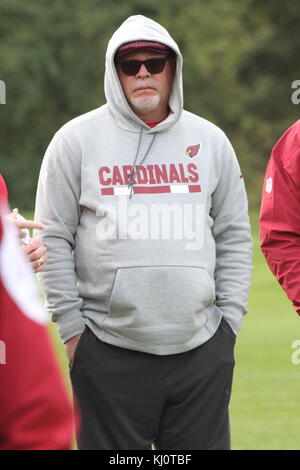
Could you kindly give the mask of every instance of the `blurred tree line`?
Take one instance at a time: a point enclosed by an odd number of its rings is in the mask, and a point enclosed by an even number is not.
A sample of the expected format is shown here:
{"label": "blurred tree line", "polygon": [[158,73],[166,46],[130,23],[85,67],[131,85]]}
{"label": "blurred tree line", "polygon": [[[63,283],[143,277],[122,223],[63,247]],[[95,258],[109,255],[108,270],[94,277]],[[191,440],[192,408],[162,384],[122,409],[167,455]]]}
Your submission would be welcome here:
{"label": "blurred tree line", "polygon": [[178,43],[184,57],[184,86],[185,108],[219,125],[227,133],[235,148],[244,176],[251,206],[259,207],[263,175],[272,146],[282,133],[299,118],[300,105],[292,104],[292,82],[300,78],[299,62],[300,40],[299,0],[278,1],[244,0],[240,2],[233,0],[169,0],[165,2],[158,0],[87,0],[83,2],[78,0],[0,0],[0,79],[6,82],[6,105],[0,105],[1,155],[0,171],[8,183],[11,205],[27,211],[33,208],[39,169],[45,150],[54,133],[67,121],[104,103],[103,81],[105,54],[107,43],[115,29],[130,15],[141,14],[148,16],[165,26]]}

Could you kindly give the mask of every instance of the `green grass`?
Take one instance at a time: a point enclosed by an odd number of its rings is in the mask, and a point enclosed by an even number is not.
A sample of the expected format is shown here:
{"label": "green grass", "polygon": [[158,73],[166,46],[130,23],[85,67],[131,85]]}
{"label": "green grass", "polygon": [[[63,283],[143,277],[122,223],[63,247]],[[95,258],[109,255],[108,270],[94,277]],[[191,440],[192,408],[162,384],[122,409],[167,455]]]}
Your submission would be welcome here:
{"label": "green grass", "polygon": [[[255,214],[251,217],[252,222],[254,245],[254,268],[249,305],[249,312],[245,318],[243,327],[238,337],[235,355],[236,362],[230,410],[231,420],[232,449],[300,449],[300,407],[299,403],[300,381],[300,365],[293,365],[291,359],[292,349],[291,345],[293,341],[300,338],[300,319],[294,311],[284,292],[273,277],[267,266],[259,248],[258,225],[257,220],[259,215]],[[60,340],[57,335],[55,326],[51,327],[56,347],[69,385],[68,367]]]}
{"label": "green grass", "polygon": [[235,355],[236,363],[231,403],[231,414],[232,448],[237,449],[300,449],[299,421],[300,417],[299,397],[300,387],[300,365],[294,365],[291,360],[292,349],[291,344],[296,339],[300,339],[300,319],[293,309],[284,292],[272,275],[259,248],[257,213],[251,217],[254,243],[254,269],[249,304],[249,311],[244,320],[244,325],[238,337]]}

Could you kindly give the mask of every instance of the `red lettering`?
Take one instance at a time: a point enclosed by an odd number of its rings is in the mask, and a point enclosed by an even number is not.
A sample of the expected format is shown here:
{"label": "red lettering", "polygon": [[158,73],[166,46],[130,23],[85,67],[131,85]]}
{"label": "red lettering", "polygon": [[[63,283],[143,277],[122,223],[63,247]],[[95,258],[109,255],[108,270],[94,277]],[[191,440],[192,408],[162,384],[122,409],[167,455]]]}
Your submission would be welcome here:
{"label": "red lettering", "polygon": [[113,171],[112,184],[114,185],[118,184],[123,185],[124,183],[122,179],[122,177],[119,169],[118,166],[113,166]]}
{"label": "red lettering", "polygon": [[132,171],[132,165],[127,165],[123,166],[123,172],[124,180],[124,184],[128,184],[129,182],[129,175]]}
{"label": "red lettering", "polygon": [[188,172],[189,172],[191,176],[189,177],[190,181],[190,182],[194,183],[199,181],[199,176],[198,169],[196,164],[191,163],[187,165]]}
{"label": "red lettering", "polygon": [[[137,180],[138,184],[143,184],[147,183],[148,179],[147,172],[145,168],[142,166],[138,165],[136,166],[137,176]],[[142,176],[141,174],[142,172]]]}
{"label": "red lettering", "polygon": [[[186,183],[188,182],[195,183],[199,181],[199,171],[196,164],[190,163],[185,167],[183,163],[179,163],[176,169],[176,164],[169,164],[169,175],[168,172],[168,167],[166,164],[156,165],[148,165],[145,167],[138,164],[135,168],[135,173],[134,184],[144,184],[148,183],[152,184],[171,183]],[[129,176],[133,169],[133,165],[124,165],[121,170],[116,164],[112,169],[112,175],[109,167],[100,167],[98,172],[100,184],[104,186],[120,184],[118,185],[128,185],[129,181]],[[185,174],[187,170],[188,176]]]}
{"label": "red lettering", "polygon": [[180,178],[176,169],[175,164],[170,164],[170,183],[176,182],[180,182]]}
{"label": "red lettering", "polygon": [[154,165],[155,174],[157,183],[161,183],[162,182],[167,183],[169,182],[168,179],[167,169],[165,164],[162,164],[160,168],[159,165]]}
{"label": "red lettering", "polygon": [[185,176],[183,164],[181,162],[179,165],[180,174],[181,178],[181,182],[189,182],[189,179]]}
{"label": "red lettering", "polygon": [[107,167],[101,167],[98,172],[99,176],[99,180],[101,185],[110,185],[111,183],[111,178],[108,178],[106,181],[104,178],[104,172],[109,173],[110,173],[110,169]]}
{"label": "red lettering", "polygon": [[147,170],[148,168],[150,178],[149,181],[150,184],[154,184],[156,183],[153,173],[153,169],[154,171],[153,165],[147,165]]}

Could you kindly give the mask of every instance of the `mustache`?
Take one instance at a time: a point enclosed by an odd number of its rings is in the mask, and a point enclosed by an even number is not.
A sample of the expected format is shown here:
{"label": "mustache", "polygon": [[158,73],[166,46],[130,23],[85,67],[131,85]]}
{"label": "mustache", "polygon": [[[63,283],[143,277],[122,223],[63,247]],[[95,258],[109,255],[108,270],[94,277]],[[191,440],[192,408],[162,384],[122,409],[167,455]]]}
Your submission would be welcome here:
{"label": "mustache", "polygon": [[144,81],[136,82],[133,87],[131,91],[133,92],[140,88],[144,88],[148,87],[157,90],[157,87],[155,82],[151,80],[150,80],[146,82]]}

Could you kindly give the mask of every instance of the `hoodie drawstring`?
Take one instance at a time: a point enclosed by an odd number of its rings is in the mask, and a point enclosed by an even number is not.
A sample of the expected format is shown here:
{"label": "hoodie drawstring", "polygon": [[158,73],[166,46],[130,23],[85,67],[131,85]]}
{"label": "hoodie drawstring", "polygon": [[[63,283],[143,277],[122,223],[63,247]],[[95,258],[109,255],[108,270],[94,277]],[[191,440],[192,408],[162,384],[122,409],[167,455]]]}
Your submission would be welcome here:
{"label": "hoodie drawstring", "polygon": [[[135,167],[136,161],[138,156],[142,138],[143,127],[141,125],[141,128],[138,146],[133,165],[133,168],[129,176],[129,178],[128,189],[130,186],[130,193],[129,197],[131,200],[133,188],[133,183],[134,177],[136,174]],[[146,158],[148,154],[157,135],[157,133],[155,133],[142,160],[140,161],[139,165],[141,165],[144,161]]]}

